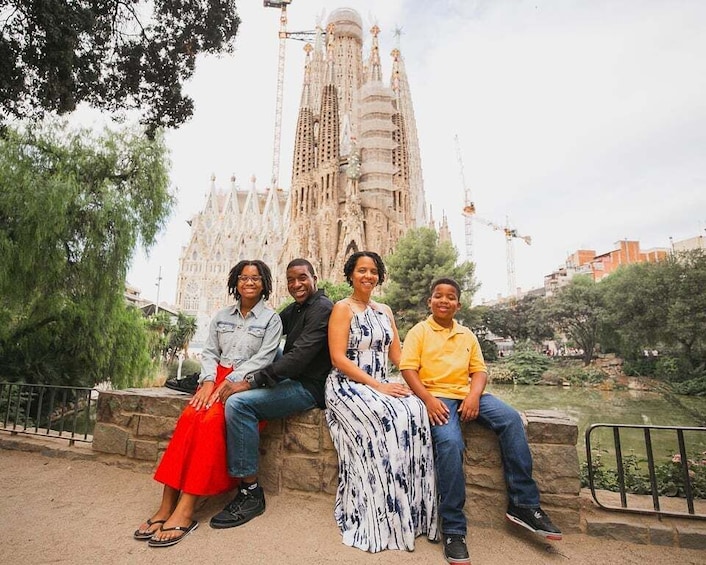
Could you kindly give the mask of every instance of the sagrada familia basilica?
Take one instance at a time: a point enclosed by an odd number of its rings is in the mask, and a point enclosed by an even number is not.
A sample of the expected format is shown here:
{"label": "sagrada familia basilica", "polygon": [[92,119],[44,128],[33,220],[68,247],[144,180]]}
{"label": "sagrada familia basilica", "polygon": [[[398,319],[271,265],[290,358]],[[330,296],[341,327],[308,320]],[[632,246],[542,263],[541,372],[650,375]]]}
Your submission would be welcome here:
{"label": "sagrada familia basilica", "polygon": [[238,188],[233,177],[228,190],[217,190],[214,177],[204,207],[191,221],[191,239],[181,254],[177,288],[177,304],[183,312],[196,316],[201,334],[213,312],[228,302],[224,282],[230,268],[241,258],[262,258],[272,269],[275,280],[275,293],[270,299],[275,306],[288,296],[282,276],[286,265],[293,257],[306,257],[314,264],[320,279],[341,283],[344,260],[354,251],[368,249],[385,255],[393,251],[397,241],[411,228],[429,224],[426,212],[419,146],[410,90],[400,49],[393,49],[391,80],[383,81],[378,41],[379,27],[372,26],[369,53],[364,57],[362,20],[356,11],[346,8],[331,12],[324,31],[319,27],[313,44],[307,44],[302,95],[298,114],[290,191],[274,187],[258,192],[253,178],[247,190]]}

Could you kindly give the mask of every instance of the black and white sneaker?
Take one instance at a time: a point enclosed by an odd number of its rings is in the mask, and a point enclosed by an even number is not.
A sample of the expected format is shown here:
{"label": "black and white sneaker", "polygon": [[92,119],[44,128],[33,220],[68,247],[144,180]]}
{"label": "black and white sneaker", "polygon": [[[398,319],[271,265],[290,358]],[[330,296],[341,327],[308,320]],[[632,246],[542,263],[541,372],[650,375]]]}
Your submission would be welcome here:
{"label": "black and white sneaker", "polygon": [[465,536],[456,534],[443,534],[442,538],[444,543],[444,555],[448,563],[466,565],[470,565],[470,560],[465,538]]}
{"label": "black and white sneaker", "polygon": [[199,385],[199,379],[200,375],[199,371],[181,378],[173,377],[164,382],[166,387],[176,391],[188,393],[193,395],[196,391]]}
{"label": "black and white sneaker", "polygon": [[506,514],[506,518],[510,521],[544,537],[551,540],[562,540],[562,533],[552,522],[548,516],[540,507],[534,508],[523,508],[509,505]]}
{"label": "black and white sneaker", "polygon": [[235,498],[220,512],[211,518],[210,525],[212,528],[221,529],[239,526],[264,513],[265,509],[265,498],[263,489],[259,486],[252,488],[241,488]]}

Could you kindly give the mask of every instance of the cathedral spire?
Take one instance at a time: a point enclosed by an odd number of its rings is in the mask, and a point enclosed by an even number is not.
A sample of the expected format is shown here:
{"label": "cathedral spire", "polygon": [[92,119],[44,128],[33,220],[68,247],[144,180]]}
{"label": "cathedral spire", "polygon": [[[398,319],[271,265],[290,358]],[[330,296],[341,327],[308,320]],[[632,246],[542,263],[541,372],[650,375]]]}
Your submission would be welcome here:
{"label": "cathedral spire", "polygon": [[309,43],[304,45],[305,57],[304,84],[302,90],[302,95],[300,103],[300,108],[310,108],[312,103],[311,96],[311,53],[315,48]]}
{"label": "cathedral spire", "polygon": [[334,68],[334,34],[335,24],[329,23],[327,27],[326,34],[327,45],[326,50],[326,67],[325,84],[334,84],[335,79]]}
{"label": "cathedral spire", "polygon": [[372,44],[369,63],[369,75],[368,80],[375,82],[382,82],[381,61],[380,63],[379,49],[378,36],[380,32],[380,28],[374,24],[370,31],[372,35]]}
{"label": "cathedral spire", "polygon": [[418,226],[425,225],[426,221],[425,199],[419,144],[411,93],[403,58],[400,49],[395,48],[391,53],[393,60],[393,73],[391,79],[391,86],[395,92],[397,109],[401,119],[401,128],[406,138],[405,144],[408,149],[409,185],[409,198],[412,218]]}

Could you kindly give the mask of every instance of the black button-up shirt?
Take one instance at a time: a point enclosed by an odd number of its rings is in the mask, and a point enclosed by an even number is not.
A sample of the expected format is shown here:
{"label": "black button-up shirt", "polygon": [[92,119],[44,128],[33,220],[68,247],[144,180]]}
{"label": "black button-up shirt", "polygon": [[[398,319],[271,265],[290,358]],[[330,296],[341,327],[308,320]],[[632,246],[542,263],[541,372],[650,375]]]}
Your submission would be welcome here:
{"label": "black button-up shirt", "polygon": [[323,290],[319,290],[302,304],[295,302],[287,306],[280,314],[283,327],[283,334],[286,334],[283,356],[254,375],[254,381],[257,386],[271,387],[288,378],[300,381],[315,399],[319,407],[324,408],[324,389],[326,379],[331,369],[331,364],[327,335],[329,318],[333,307],[331,300],[326,296]]}

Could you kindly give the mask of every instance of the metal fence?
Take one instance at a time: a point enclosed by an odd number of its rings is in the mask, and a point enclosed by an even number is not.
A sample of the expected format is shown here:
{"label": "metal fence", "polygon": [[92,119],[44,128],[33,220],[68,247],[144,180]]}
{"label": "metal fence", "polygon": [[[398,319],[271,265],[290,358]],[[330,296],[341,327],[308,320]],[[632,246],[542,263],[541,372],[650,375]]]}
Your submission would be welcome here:
{"label": "metal fence", "polygon": [[67,439],[72,446],[75,442],[92,442],[92,433],[95,422],[95,407],[98,393],[95,389],[83,387],[74,387],[34,384],[0,382],[0,431],[6,431],[12,434],[26,434],[54,438]]}
{"label": "metal fence", "polygon": [[[589,426],[585,433],[586,457],[589,487],[594,501],[603,509],[634,513],[701,519],[706,519],[706,501],[695,506],[695,485],[701,491],[706,480],[706,450],[690,456],[690,451],[701,450],[706,442],[706,428],[698,427],[660,426],[598,423]],[[610,468],[612,478],[616,479],[620,502],[619,506],[599,501],[597,494],[597,478],[602,469],[601,460],[593,455],[592,434],[601,429],[608,429],[611,433],[615,462],[615,469]],[[622,430],[637,430],[642,435],[644,444],[644,457],[624,454]],[[673,455],[666,461],[658,462],[654,456],[653,435],[657,431],[673,436],[673,448],[669,450]],[[647,477],[641,477],[638,471],[640,465],[647,463]],[[649,500],[648,508],[644,507],[645,496],[631,498],[631,494],[646,495]],[[686,506],[684,510],[675,509],[679,505]],[[687,433],[692,442],[687,442]]]}

